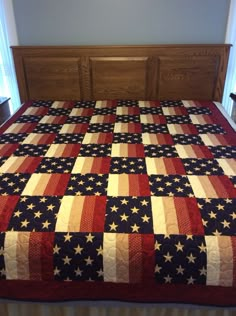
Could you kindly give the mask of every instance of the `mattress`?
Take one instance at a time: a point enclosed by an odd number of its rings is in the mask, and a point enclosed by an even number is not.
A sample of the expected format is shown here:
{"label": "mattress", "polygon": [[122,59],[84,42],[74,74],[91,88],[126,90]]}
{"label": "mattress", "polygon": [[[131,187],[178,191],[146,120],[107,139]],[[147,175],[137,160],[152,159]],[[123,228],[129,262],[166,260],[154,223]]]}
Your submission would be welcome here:
{"label": "mattress", "polygon": [[26,102],[16,114],[0,128],[0,298],[43,301],[86,300],[119,300],[133,302],[175,302],[235,306],[236,302],[236,154],[236,133],[213,102],[177,100],[154,101],[120,100],[94,101],[49,101],[38,100]]}

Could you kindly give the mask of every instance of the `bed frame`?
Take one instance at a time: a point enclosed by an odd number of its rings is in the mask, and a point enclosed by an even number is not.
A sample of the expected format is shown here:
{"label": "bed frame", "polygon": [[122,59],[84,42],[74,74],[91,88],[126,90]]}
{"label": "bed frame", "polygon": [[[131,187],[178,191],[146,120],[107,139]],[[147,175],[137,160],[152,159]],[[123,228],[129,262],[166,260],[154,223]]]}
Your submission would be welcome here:
{"label": "bed frame", "polygon": [[[111,99],[137,99],[141,100],[164,99],[189,99],[222,101],[230,45],[221,45],[174,45],[130,46],[73,46],[69,47],[61,46],[43,46],[28,47],[18,46],[12,48],[20,94],[22,102],[31,99],[52,99],[63,100],[82,99],[86,100]],[[49,314],[58,314],[66,316],[73,314],[84,314],[88,315],[97,314],[105,315],[109,314],[130,315],[171,315],[175,314],[182,315],[231,315],[231,310],[227,308],[220,310],[210,306],[204,308],[173,304],[147,305],[120,305],[116,302],[89,302],[74,304],[70,302],[62,304],[30,304],[8,303],[0,305],[0,314],[10,315],[14,312],[23,316],[34,314],[40,315]]]}
{"label": "bed frame", "polygon": [[226,44],[219,45],[160,45],[138,46],[16,46],[12,47],[13,54],[21,101],[36,99],[79,100],[125,99],[151,100],[164,99],[192,99],[221,101],[223,92],[228,60],[230,45]]}

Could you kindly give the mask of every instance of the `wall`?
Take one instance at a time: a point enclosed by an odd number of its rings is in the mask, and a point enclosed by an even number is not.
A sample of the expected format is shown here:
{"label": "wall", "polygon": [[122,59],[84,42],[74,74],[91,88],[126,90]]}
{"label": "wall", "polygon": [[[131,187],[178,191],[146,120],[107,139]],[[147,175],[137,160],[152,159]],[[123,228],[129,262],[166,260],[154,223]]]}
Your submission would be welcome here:
{"label": "wall", "polygon": [[191,43],[224,43],[228,12],[230,0],[13,0],[14,9],[19,40],[19,44],[24,45],[58,45],[89,44],[120,44]]}
{"label": "wall", "polygon": [[16,28],[15,19],[14,15],[13,4],[12,0],[3,0],[3,4],[5,17],[6,26],[8,31],[8,44],[11,45],[16,45],[18,44],[18,40]]}

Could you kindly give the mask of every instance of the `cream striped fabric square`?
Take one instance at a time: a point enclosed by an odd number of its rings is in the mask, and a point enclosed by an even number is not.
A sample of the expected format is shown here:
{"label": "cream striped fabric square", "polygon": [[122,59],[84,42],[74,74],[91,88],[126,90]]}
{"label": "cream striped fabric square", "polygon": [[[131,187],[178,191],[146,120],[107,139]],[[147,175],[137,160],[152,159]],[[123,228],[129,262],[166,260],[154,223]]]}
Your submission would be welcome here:
{"label": "cream striped fabric square", "polygon": [[227,158],[223,159],[216,159],[220,166],[223,170],[225,175],[234,176],[236,176],[236,159],[230,158],[226,159]]}
{"label": "cream striped fabric square", "polygon": [[233,261],[234,263],[232,244],[231,237],[227,236],[205,236],[206,245],[207,251],[207,285],[218,286],[232,286],[234,277],[234,272]]}
{"label": "cream striped fabric square", "polygon": [[19,279],[24,280],[30,280],[29,263],[29,246],[30,232],[7,232],[5,237],[4,250],[4,255],[6,275],[6,279],[9,280]]}
{"label": "cream striped fabric square", "polygon": [[52,105],[50,106],[53,108],[63,108],[64,102],[65,101],[54,101]]}
{"label": "cream striped fabric square", "polygon": [[194,194],[196,198],[218,198],[218,194],[214,188],[208,176],[199,176],[189,175],[191,176],[187,176],[190,183],[192,187]]}
{"label": "cream striped fabric square", "polygon": [[129,236],[130,235],[126,234],[104,233],[103,244],[103,259],[104,281],[109,282],[128,283],[129,281]]}
{"label": "cream striped fabric square", "polygon": [[179,234],[179,228],[175,205],[174,203],[174,199],[171,197],[155,197],[151,196],[152,211],[153,221],[154,233],[157,234]]}
{"label": "cream striped fabric square", "polygon": [[64,196],[61,203],[59,211],[57,215],[57,220],[55,230],[57,232],[78,232],[80,231],[80,227],[85,197],[83,196]]}

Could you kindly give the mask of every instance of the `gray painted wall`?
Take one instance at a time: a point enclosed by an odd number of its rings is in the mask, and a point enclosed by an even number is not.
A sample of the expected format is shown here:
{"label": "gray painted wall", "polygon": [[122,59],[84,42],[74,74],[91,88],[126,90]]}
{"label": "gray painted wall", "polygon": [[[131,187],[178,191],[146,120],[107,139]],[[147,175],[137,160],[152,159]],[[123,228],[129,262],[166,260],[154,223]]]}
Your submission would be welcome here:
{"label": "gray painted wall", "polygon": [[14,9],[19,40],[19,45],[42,45],[105,44],[109,45],[116,44],[147,44],[194,43],[224,43],[225,35],[230,0],[13,0]]}

